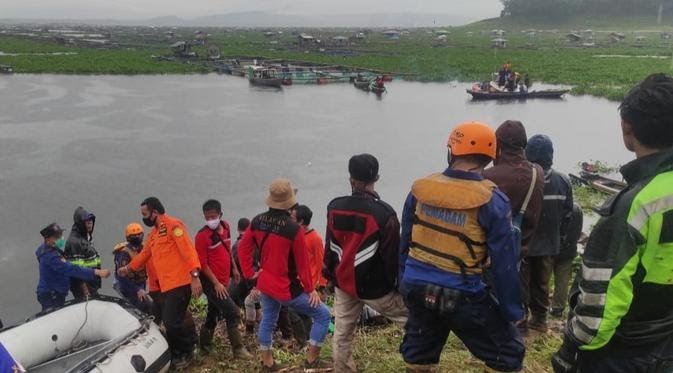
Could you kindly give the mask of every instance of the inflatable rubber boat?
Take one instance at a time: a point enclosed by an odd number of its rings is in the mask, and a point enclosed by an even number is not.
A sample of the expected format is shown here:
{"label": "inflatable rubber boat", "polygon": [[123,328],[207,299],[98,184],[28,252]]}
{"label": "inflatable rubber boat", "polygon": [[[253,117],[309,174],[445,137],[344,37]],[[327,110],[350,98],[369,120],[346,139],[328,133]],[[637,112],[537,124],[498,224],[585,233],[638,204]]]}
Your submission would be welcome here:
{"label": "inflatable rubber boat", "polygon": [[121,299],[105,296],[101,296],[87,301],[69,302],[62,308],[50,312],[37,314],[23,323],[0,330],[0,347],[4,347],[16,364],[20,372],[23,368],[29,372],[111,372],[167,372],[170,364],[170,352],[167,342],[152,319]]}

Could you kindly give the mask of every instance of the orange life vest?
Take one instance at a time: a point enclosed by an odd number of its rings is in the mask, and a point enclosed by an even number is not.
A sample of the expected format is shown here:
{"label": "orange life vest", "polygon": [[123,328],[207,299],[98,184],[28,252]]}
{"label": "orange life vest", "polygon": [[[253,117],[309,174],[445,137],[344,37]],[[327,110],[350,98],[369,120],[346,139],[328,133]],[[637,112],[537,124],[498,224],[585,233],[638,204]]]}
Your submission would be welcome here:
{"label": "orange life vest", "polygon": [[487,180],[480,181],[451,178],[441,173],[436,173],[416,181],[412,187],[412,193],[417,201],[411,237],[409,256],[417,260],[434,266],[448,272],[459,273],[464,276],[482,273],[482,266],[487,260],[486,232],[478,223],[479,208],[490,201],[495,184]]}

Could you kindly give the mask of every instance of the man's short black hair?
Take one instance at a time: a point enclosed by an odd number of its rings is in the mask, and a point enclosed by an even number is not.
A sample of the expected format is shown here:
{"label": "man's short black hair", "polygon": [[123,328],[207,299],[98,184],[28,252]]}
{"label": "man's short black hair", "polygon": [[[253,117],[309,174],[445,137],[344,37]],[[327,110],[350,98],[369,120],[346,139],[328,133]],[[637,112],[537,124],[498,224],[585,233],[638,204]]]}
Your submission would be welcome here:
{"label": "man's short black hair", "polygon": [[207,213],[205,212],[208,211],[212,210],[216,211],[220,214],[222,214],[222,208],[221,204],[218,200],[210,199],[203,203],[202,209],[203,213]]}
{"label": "man's short black hair", "polygon": [[238,231],[242,231],[241,232],[246,230],[250,224],[250,220],[247,218],[240,218],[238,221],[237,227]]}
{"label": "man's short black hair", "polygon": [[154,197],[147,197],[141,204],[141,206],[146,206],[150,209],[156,211],[160,214],[164,214],[165,213],[165,209],[163,205],[158,198]]}
{"label": "man's short black hair", "polygon": [[489,156],[481,154],[477,154],[459,155],[461,156],[451,154],[451,150],[448,148],[447,155],[447,159],[449,159],[449,166],[452,166],[456,159],[460,159],[486,167],[489,163],[493,161]]}
{"label": "man's short black hair", "polygon": [[662,73],[657,73],[649,76],[629,92],[622,102],[619,108],[621,117],[624,121],[630,124],[635,138],[643,145],[650,148],[661,149],[673,146],[673,79]]}
{"label": "man's short black hair", "polygon": [[298,205],[295,207],[296,217],[297,221],[300,222],[304,225],[310,225],[313,214],[309,207],[305,205]]}

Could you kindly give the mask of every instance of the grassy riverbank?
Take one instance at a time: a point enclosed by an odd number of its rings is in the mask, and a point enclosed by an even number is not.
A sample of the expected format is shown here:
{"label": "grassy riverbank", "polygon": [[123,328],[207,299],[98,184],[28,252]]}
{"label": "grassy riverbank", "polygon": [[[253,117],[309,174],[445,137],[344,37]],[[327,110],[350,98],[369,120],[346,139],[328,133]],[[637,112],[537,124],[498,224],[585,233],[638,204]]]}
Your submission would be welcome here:
{"label": "grassy riverbank", "polygon": [[[353,45],[303,51],[298,48],[295,35],[289,30],[271,37],[265,37],[261,30],[234,30],[219,28],[204,29],[210,34],[209,43],[219,48],[223,56],[257,56],[269,58],[290,59],[329,64],[354,66],[400,73],[406,79],[422,81],[468,81],[485,80],[505,61],[512,61],[516,71],[529,73],[533,80],[547,83],[573,85],[573,94],[588,94],[620,100],[630,87],[649,74],[655,72],[673,72],[673,40],[660,38],[659,31],[672,30],[671,26],[653,26],[650,19],[579,21],[557,25],[542,25],[500,19],[484,21],[462,27],[445,28],[449,33],[444,41],[437,39],[436,29],[411,29],[396,41],[386,39],[380,32],[375,31]],[[0,56],[0,64],[10,64],[20,73],[147,74],[205,72],[204,60],[196,59],[186,63],[182,61],[161,61],[152,56],[171,55],[170,40],[162,39],[164,30],[156,29],[157,35],[145,39],[128,33],[117,36],[118,48],[101,48],[71,47],[48,41],[37,41],[14,37],[0,37],[0,51],[7,53],[24,53],[17,56]],[[566,40],[566,34],[573,30],[581,30],[593,27],[595,47],[583,48]],[[505,29],[509,47],[497,50],[492,48],[490,30],[499,28]],[[354,30],[317,30],[302,30],[328,42],[336,35],[351,36]],[[174,40],[192,40],[193,29],[179,29]],[[624,41],[614,42],[608,37],[611,30],[625,34]],[[194,47],[201,57],[206,55],[206,47]],[[64,52],[73,54],[50,54],[55,52]]]}
{"label": "grassy riverbank", "polygon": [[[381,327],[358,329],[354,346],[354,357],[359,370],[363,372],[377,373],[382,372],[399,372],[404,371],[404,363],[398,350],[403,334],[402,328],[395,325]],[[249,362],[234,360],[228,342],[224,342],[221,335],[216,337],[213,351],[207,356],[199,356],[190,368],[190,372],[259,372],[259,363],[257,359]],[[560,334],[560,321],[553,321],[554,326],[551,331],[545,335],[533,334],[527,339],[527,351],[524,366],[524,372],[535,373],[551,372],[550,360],[553,353],[557,351],[561,343]],[[440,371],[450,373],[484,372],[484,364],[472,356],[460,341],[452,334],[442,353],[440,364]],[[300,367],[305,355],[291,353],[276,347],[274,354],[277,361],[287,365]],[[328,338],[322,352],[323,359],[329,359],[331,355],[331,337]],[[254,337],[248,337],[245,344],[253,354],[257,355],[257,349]]]}

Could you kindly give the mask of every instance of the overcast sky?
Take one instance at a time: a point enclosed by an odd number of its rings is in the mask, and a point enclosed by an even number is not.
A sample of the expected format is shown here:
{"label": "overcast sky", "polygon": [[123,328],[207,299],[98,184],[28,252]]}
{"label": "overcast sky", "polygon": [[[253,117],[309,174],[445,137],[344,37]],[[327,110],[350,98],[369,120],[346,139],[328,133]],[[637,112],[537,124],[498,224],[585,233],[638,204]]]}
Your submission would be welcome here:
{"label": "overcast sky", "polygon": [[0,18],[67,18],[132,19],[174,15],[186,18],[245,11],[269,11],[304,15],[337,13],[342,14],[367,13],[397,13],[404,12],[448,14],[465,16],[476,19],[498,16],[502,6],[499,0],[290,0],[0,0]]}

